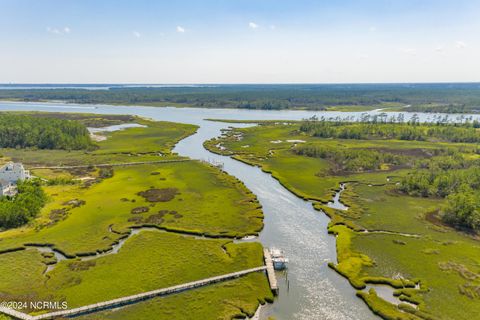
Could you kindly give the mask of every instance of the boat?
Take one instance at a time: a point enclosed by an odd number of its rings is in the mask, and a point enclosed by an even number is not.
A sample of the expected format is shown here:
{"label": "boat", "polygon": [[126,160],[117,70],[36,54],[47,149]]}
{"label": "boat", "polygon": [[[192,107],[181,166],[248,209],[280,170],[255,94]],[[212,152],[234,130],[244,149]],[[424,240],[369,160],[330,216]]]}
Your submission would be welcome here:
{"label": "boat", "polygon": [[275,270],[283,270],[287,268],[288,260],[285,256],[283,251],[279,249],[275,248],[271,248],[270,250],[270,254],[272,259],[273,265]]}

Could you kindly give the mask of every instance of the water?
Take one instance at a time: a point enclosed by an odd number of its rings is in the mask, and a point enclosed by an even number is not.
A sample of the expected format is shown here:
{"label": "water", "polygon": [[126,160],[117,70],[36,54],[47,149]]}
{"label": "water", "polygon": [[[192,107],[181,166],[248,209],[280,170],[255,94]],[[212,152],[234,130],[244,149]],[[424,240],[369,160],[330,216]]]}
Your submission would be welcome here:
{"label": "water", "polygon": [[[129,233],[122,238],[107,251],[103,252],[96,252],[95,254],[79,257],[67,257],[61,252],[49,245],[25,245],[28,247],[36,249],[41,253],[52,253],[55,258],[55,263],[48,265],[44,273],[45,274],[53,270],[59,262],[66,260],[77,259],[81,261],[87,261],[97,259],[106,256],[118,253],[124,245],[129,238],[140,233],[145,231],[154,232],[167,232],[171,233],[170,231],[166,231],[155,227],[132,227]],[[184,237],[192,237],[196,239],[210,239],[208,237],[186,234],[180,234]],[[256,237],[245,237],[245,238],[233,240],[236,242],[252,241],[256,239]],[[111,225],[109,231],[113,233]]]}
{"label": "water", "polygon": [[75,85],[67,84],[64,85],[60,84],[46,84],[42,85],[38,84],[27,85],[23,84],[13,84],[7,85],[3,84],[5,85],[0,85],[0,90],[44,90],[65,89],[78,90],[76,89],[89,90],[108,90],[112,89],[133,88],[212,88],[219,87],[216,85],[188,84],[100,84],[79,84]]}
{"label": "water", "polygon": [[339,191],[335,193],[335,195],[331,201],[327,203],[327,206],[338,210],[344,210],[344,211],[348,210],[348,206],[344,205],[340,200],[340,197],[344,190],[345,190],[346,186],[343,182],[340,186],[340,190]]}
{"label": "water", "polygon": [[[406,304],[416,309],[417,305],[414,304],[406,301],[403,301],[398,297],[393,294],[396,289],[388,285],[382,285],[368,284],[364,290],[364,291],[368,292],[371,288],[375,289],[377,295],[386,301],[387,301],[393,304],[398,305],[401,303]],[[417,289],[420,287],[416,287]]]}
{"label": "water", "polygon": [[[258,168],[249,166],[225,156],[213,154],[204,149],[202,145],[205,140],[221,135],[221,130],[230,126],[244,127],[249,125],[220,123],[203,120],[209,118],[257,120],[261,119],[280,120],[298,120],[314,116],[341,119],[348,121],[355,121],[366,115],[379,115],[378,111],[361,113],[356,112],[273,111],[253,110],[139,107],[135,106],[126,107],[97,105],[75,105],[55,103],[8,103],[0,102],[0,110],[67,112],[89,112],[101,114],[130,114],[160,120],[195,124],[200,126],[197,133],[179,142],[174,150],[181,155],[197,159],[210,159],[224,164],[224,170],[240,179],[257,195],[265,214],[265,226],[258,239],[264,246],[281,248],[289,259],[288,276],[279,275],[280,294],[275,303],[261,310],[261,318],[271,315],[280,320],[301,319],[333,319],[337,320],[352,319],[377,319],[360,299],[355,296],[355,291],[346,280],[327,267],[327,262],[336,261],[335,238],[327,234],[328,217],[313,209],[311,203],[300,199],[281,186],[275,179]],[[467,119],[480,119],[480,115],[417,114],[420,121],[436,121],[441,118],[459,122]],[[402,115],[407,120],[414,115],[406,113]],[[401,113],[388,113],[396,118]],[[287,291],[287,280],[289,284]]]}

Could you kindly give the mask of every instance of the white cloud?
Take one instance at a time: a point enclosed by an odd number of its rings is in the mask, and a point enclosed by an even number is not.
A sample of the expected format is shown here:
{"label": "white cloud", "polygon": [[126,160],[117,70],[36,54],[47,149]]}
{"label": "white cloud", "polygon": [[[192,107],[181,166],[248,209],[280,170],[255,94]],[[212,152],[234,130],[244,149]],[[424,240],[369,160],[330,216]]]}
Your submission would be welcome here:
{"label": "white cloud", "polygon": [[272,30],[275,30],[276,28],[276,26],[274,25],[270,25],[270,27],[268,27]]}
{"label": "white cloud", "polygon": [[408,55],[416,56],[415,55],[417,54],[417,50],[413,48],[404,48],[400,50],[402,51],[402,52]]}
{"label": "white cloud", "polygon": [[46,30],[49,33],[57,35],[69,34],[71,31],[71,29],[70,28],[66,26],[66,27],[59,29],[60,28],[47,27]]}
{"label": "white cloud", "polygon": [[132,33],[134,37],[139,38],[142,36],[140,32],[136,31],[133,31]]}
{"label": "white cloud", "polygon": [[185,28],[184,28],[181,26],[177,26],[176,29],[177,32],[180,33],[184,33],[186,32]]}
{"label": "white cloud", "polygon": [[48,27],[46,28],[47,32],[48,32],[52,34],[60,34],[60,30],[59,30],[55,28]]}
{"label": "white cloud", "polygon": [[254,29],[256,29],[260,26],[254,22],[249,22],[249,28]]}
{"label": "white cloud", "polygon": [[370,32],[376,32],[377,30],[378,29],[374,26],[370,26],[369,29]]}
{"label": "white cloud", "polygon": [[465,42],[461,41],[456,41],[455,46],[455,47],[459,49],[463,49],[467,47],[467,44]]}

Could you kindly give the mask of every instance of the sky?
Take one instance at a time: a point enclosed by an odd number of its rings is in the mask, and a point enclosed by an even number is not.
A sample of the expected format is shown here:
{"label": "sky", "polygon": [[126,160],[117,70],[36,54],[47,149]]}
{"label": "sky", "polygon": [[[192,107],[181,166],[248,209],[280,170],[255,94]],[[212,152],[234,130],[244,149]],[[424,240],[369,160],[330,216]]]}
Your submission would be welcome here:
{"label": "sky", "polygon": [[0,83],[363,83],[402,82],[480,82],[480,0],[213,0],[22,0],[0,0]]}

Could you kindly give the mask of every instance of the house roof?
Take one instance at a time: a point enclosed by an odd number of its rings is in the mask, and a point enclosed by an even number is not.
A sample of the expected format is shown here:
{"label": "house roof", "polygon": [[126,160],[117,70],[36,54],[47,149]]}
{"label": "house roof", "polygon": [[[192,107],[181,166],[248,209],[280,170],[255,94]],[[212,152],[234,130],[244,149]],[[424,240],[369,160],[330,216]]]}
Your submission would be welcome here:
{"label": "house roof", "polygon": [[[19,162],[11,162],[11,161],[6,163],[0,167],[0,171],[7,171],[17,168],[23,168],[23,164]],[[10,168],[12,169],[9,169]]]}

